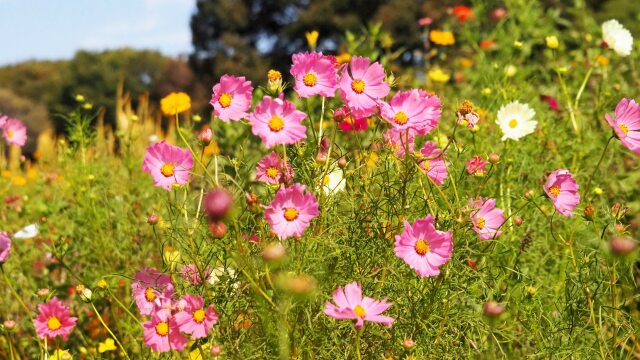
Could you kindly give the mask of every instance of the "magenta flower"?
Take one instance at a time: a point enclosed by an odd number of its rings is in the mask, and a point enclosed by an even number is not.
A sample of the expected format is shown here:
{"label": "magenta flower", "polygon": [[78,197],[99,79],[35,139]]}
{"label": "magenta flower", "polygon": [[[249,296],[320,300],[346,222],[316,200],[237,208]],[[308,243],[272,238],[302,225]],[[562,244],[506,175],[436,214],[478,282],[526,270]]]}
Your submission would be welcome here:
{"label": "magenta flower", "polygon": [[38,314],[34,321],[34,325],[37,335],[42,339],[47,338],[52,339],[59,335],[65,342],[77,322],[77,317],[70,317],[70,312],[68,307],[64,306],[60,300],[56,297],[54,297],[46,303],[38,305]]}
{"label": "magenta flower", "polygon": [[395,236],[395,246],[394,250],[395,254],[406,262],[411,268],[415,269],[417,274],[422,277],[431,276],[436,276],[440,273],[439,266],[447,263],[450,258],[453,249],[452,236],[450,231],[440,231],[435,228],[434,223],[434,219],[430,214],[424,218],[418,219],[411,225],[406,221],[404,221],[404,230],[402,234]]}
{"label": "magenta flower", "polygon": [[380,315],[392,305],[384,299],[380,301],[367,297],[363,298],[361,288],[357,281],[346,285],[344,289],[339,287],[334,291],[333,296],[334,304],[329,301],[326,302],[324,310],[325,314],[336,319],[356,319],[355,327],[361,329],[365,321],[381,323],[390,328],[395,319],[388,316]]}
{"label": "magenta flower", "polygon": [[147,346],[154,351],[159,352],[168,352],[172,350],[181,351],[186,347],[188,340],[184,335],[180,333],[179,327],[176,322],[175,318],[171,316],[171,312],[166,309],[161,309],[152,314],[151,320],[144,322],[142,325],[144,329],[144,341]]}
{"label": "magenta flower", "polygon": [[615,111],[615,118],[606,113],[605,118],[614,130],[616,135],[625,147],[637,154],[640,155],[640,106],[632,99],[623,98],[617,105]]}
{"label": "magenta flower", "polygon": [[341,97],[342,97],[350,108],[359,111],[370,111],[374,109],[378,106],[378,101],[386,96],[389,92],[390,88],[388,83],[384,81],[385,75],[383,67],[377,61],[370,65],[370,59],[363,57],[353,57],[349,65],[350,73],[345,70],[342,73],[339,83]]}
{"label": "magenta flower", "polygon": [[338,124],[338,126],[342,131],[347,132],[354,131],[358,132],[362,131],[367,130],[368,126],[367,117],[372,114],[366,115],[366,113],[354,111],[345,105],[344,106],[335,110],[333,114],[334,115],[334,119]]}
{"label": "magenta flower", "polygon": [[429,96],[425,91],[415,90],[398,92],[388,103],[381,102],[381,116],[390,123],[398,131],[404,131],[407,129],[414,129],[418,134],[424,135],[436,126],[441,113],[440,108],[441,104],[437,96]]}
{"label": "magenta flower", "polygon": [[470,175],[477,176],[482,176],[486,174],[486,173],[484,169],[488,163],[482,157],[478,156],[474,156],[474,157],[468,160],[467,161],[465,165],[466,169],[466,170]]}
{"label": "magenta flower", "polygon": [[558,169],[550,174],[544,187],[545,192],[552,202],[557,211],[562,215],[567,216],[573,216],[573,211],[580,202],[580,196],[578,193],[579,186],[573,178],[571,173],[567,170],[563,169]]}
{"label": "magenta flower", "polygon": [[204,338],[208,336],[208,333],[216,323],[219,315],[215,312],[213,305],[211,305],[205,309],[204,306],[204,299],[200,296],[186,295],[181,299],[185,304],[184,309],[175,315],[175,319],[180,331],[186,334],[190,334],[193,339]]}
{"label": "magenta flower", "polygon": [[188,149],[182,149],[179,147],[167,144],[164,140],[162,142],[150,145],[147,149],[142,166],[143,170],[152,176],[154,186],[160,187],[165,189],[171,191],[174,185],[181,185],[189,182],[189,174],[193,166],[193,159]]}
{"label": "magenta flower", "polygon": [[[188,264],[183,266],[180,271],[180,275],[182,279],[188,282],[192,285],[197,286],[202,284],[203,280],[201,275],[196,265],[194,264]],[[208,281],[211,275],[211,267],[206,267],[203,273],[204,277],[204,281]]]}
{"label": "magenta flower", "polygon": [[141,315],[150,315],[158,309],[161,305],[161,300],[172,296],[174,290],[174,286],[170,276],[162,273],[158,269],[147,268],[135,274],[135,281],[131,284],[132,292]]}
{"label": "magenta flower", "polygon": [[385,132],[384,137],[386,145],[390,147],[394,151],[398,157],[404,157],[407,149],[411,155],[415,149],[415,139],[416,133],[411,129],[403,131],[397,131],[394,127]]}
{"label": "magenta flower", "polygon": [[295,84],[294,89],[301,98],[307,98],[314,95],[319,95],[325,97],[333,97],[337,88],[337,70],[332,60],[326,57],[321,53],[311,52],[313,53],[301,53],[293,54],[292,58],[293,62],[290,71],[295,79]]}
{"label": "magenta flower", "polygon": [[420,152],[424,157],[420,164],[420,169],[437,185],[441,185],[448,176],[447,167],[444,159],[444,155],[441,149],[437,148],[437,144],[434,142],[425,142]]}
{"label": "magenta flower", "polygon": [[306,138],[306,127],[300,123],[306,118],[306,114],[296,109],[293,103],[279,98],[272,98],[266,95],[261,102],[256,107],[254,112],[250,115],[249,120],[252,126],[252,133],[262,139],[268,149],[280,144],[293,144],[301,140]]}
{"label": "magenta flower", "polygon": [[498,237],[503,232],[498,230],[503,225],[505,218],[503,210],[495,207],[496,201],[495,199],[487,199],[480,197],[478,197],[469,201],[469,208],[471,211],[471,220],[473,224],[473,229],[480,237],[483,240],[493,239]]}
{"label": "magenta flower", "polygon": [[547,103],[550,109],[555,112],[561,112],[560,107],[558,101],[554,97],[546,95],[540,95],[540,100],[541,100]]}
{"label": "magenta flower", "polygon": [[240,120],[248,116],[247,112],[251,106],[252,93],[253,89],[251,82],[246,80],[244,76],[238,77],[230,75],[223,75],[218,84],[214,85],[212,98],[210,103],[214,108],[214,115],[218,117],[224,122]]}
{"label": "magenta flower", "polygon": [[264,213],[266,221],[270,224],[271,231],[275,233],[281,240],[291,236],[301,236],[311,222],[319,213],[318,205],[314,193],[305,193],[305,185],[295,184],[287,188],[281,187],[276,194],[270,205],[266,207]]}
{"label": "magenta flower", "polygon": [[7,118],[5,124],[2,126],[3,130],[3,135],[7,143],[15,145],[21,147],[25,145],[27,138],[27,129],[25,125],[20,121],[16,119],[11,118]]}
{"label": "magenta flower", "polygon": [[[284,160],[281,160],[275,151],[270,154],[264,157],[258,162],[256,172],[256,180],[264,182],[270,184],[278,184],[284,182],[283,175],[284,172],[281,169],[284,163]],[[291,165],[288,162],[285,166],[287,171],[290,172],[292,178],[294,173]]]}
{"label": "magenta flower", "polygon": [[0,264],[5,263],[8,258],[10,254],[11,248],[12,243],[8,233],[4,232],[0,232]]}

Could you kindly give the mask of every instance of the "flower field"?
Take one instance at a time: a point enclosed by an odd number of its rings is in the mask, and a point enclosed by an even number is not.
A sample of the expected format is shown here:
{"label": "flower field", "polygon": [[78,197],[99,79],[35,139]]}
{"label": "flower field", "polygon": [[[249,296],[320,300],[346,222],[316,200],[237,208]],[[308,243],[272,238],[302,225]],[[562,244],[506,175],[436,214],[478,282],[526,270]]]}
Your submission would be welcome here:
{"label": "flower field", "polygon": [[258,82],[242,74],[224,74],[210,85],[210,104],[202,114],[192,108],[192,95],[176,89],[158,102],[118,93],[114,128],[88,98],[76,92],[76,109],[64,115],[65,135],[39,134],[35,154],[22,153],[28,136],[24,122],[9,115],[1,115],[0,208],[0,359],[419,359],[501,358],[640,359],[640,265],[637,247],[640,222],[640,58],[634,35],[614,18],[601,23],[587,16],[580,32],[567,26],[560,13],[543,11],[535,2],[513,1],[503,8],[455,6],[444,19],[420,18],[422,54],[412,65],[403,64],[389,48],[378,24],[344,36],[348,51],[324,53],[316,49],[323,32],[307,32],[308,51],[291,54],[288,67],[272,69]]}

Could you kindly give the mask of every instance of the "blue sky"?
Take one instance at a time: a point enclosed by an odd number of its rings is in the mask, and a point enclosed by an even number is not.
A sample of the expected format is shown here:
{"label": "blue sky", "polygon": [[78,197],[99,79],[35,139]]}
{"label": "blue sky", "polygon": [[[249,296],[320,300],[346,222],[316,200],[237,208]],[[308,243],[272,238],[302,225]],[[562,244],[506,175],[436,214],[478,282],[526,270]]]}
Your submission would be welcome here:
{"label": "blue sky", "polygon": [[195,9],[195,0],[0,0],[0,66],[30,59],[59,59],[70,58],[78,49],[99,50],[128,47],[158,50],[167,55],[187,54],[191,48],[191,38],[189,24],[190,17]]}

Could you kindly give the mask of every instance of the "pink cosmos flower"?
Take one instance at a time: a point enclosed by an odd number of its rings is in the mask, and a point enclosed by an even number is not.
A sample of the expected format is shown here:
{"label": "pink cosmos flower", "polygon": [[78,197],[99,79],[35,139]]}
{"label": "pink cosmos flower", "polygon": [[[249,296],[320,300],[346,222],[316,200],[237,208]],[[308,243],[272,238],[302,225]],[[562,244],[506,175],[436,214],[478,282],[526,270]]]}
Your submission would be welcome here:
{"label": "pink cosmos flower", "polygon": [[182,149],[179,147],[168,144],[164,141],[150,145],[147,149],[142,166],[143,170],[153,176],[153,185],[171,191],[174,185],[181,185],[189,182],[189,174],[193,166],[193,159],[188,149]]}
{"label": "pink cosmos flower", "polygon": [[462,113],[458,112],[457,113],[458,120],[457,121],[458,124],[462,124],[464,120],[465,122],[466,120],[466,125],[468,129],[474,129],[479,121],[480,117],[478,113],[472,111],[463,115]]}
{"label": "pink cosmos flower", "polygon": [[640,105],[632,99],[623,98],[617,105],[615,111],[615,118],[608,114],[604,116],[614,130],[616,135],[625,147],[637,154],[640,155]]}
{"label": "pink cosmos flower", "polygon": [[246,80],[244,76],[238,77],[230,75],[223,75],[218,84],[214,85],[212,98],[210,103],[214,108],[214,115],[218,117],[224,122],[240,120],[248,116],[247,112],[251,106],[252,93],[253,89],[251,82]]}
{"label": "pink cosmos flower", "polygon": [[421,170],[437,185],[441,185],[448,176],[446,162],[445,164],[444,156],[441,149],[437,148],[437,144],[434,142],[425,142],[420,152],[424,156],[424,160],[420,164]]}
{"label": "pink cosmos flower", "polygon": [[322,53],[313,52],[311,53],[301,53],[293,54],[292,58],[293,62],[290,71],[295,79],[295,84],[294,89],[301,98],[307,98],[314,95],[319,95],[325,97],[333,97],[337,88],[337,71],[333,61],[329,58],[325,57]]}
{"label": "pink cosmos flower", "polygon": [[481,176],[486,174],[486,173],[484,169],[488,163],[482,157],[478,156],[474,156],[474,157],[468,160],[467,161],[465,167],[466,167],[466,171],[471,175],[476,176]]}
{"label": "pink cosmos flower", "polygon": [[368,126],[367,118],[370,114],[365,116],[365,113],[360,112],[360,113],[354,111],[346,105],[342,107],[335,110],[333,114],[334,115],[334,119],[338,124],[338,126],[342,131],[347,132],[354,131],[358,132],[362,131],[367,130]]}
{"label": "pink cosmos flower", "polygon": [[370,111],[376,108],[379,100],[385,97],[389,92],[390,88],[388,83],[384,81],[385,74],[382,66],[377,61],[370,65],[370,58],[356,57],[352,57],[349,67],[351,72],[343,71],[339,83],[341,97],[345,100],[348,106],[353,109],[359,111]]}
{"label": "pink cosmos flower", "polygon": [[395,246],[394,250],[395,254],[406,262],[411,268],[415,269],[417,274],[422,277],[431,276],[436,276],[440,273],[439,266],[445,264],[450,259],[453,248],[451,231],[442,231],[436,230],[434,223],[434,219],[430,214],[424,218],[418,219],[411,225],[406,221],[404,221],[404,230],[402,234],[395,236]]}
{"label": "pink cosmos flower", "polygon": [[0,115],[0,129],[3,128],[9,118],[8,116],[4,115]]}
{"label": "pink cosmos flower", "polygon": [[[188,264],[183,266],[180,271],[180,275],[182,279],[188,282],[192,285],[196,286],[201,285],[203,281],[200,272],[195,264]],[[211,276],[211,267],[206,267],[204,271],[204,278],[206,282]]]}
{"label": "pink cosmos flower", "polygon": [[159,352],[168,352],[172,350],[181,351],[186,347],[188,340],[184,335],[180,333],[179,327],[175,318],[171,316],[171,312],[164,309],[162,309],[152,314],[151,320],[144,322],[142,325],[144,329],[144,340],[146,345],[154,351]]}
{"label": "pink cosmos flower", "polygon": [[21,147],[25,145],[27,138],[27,129],[25,125],[20,121],[16,119],[8,118],[5,123],[3,127],[3,135],[8,144],[12,144]]}
{"label": "pink cosmos flower", "polygon": [[37,335],[42,339],[47,338],[52,339],[59,335],[65,342],[77,322],[77,317],[70,317],[70,312],[68,307],[64,306],[60,300],[56,297],[54,297],[46,303],[38,305],[38,314],[34,321],[34,325]]}
{"label": "pink cosmos flower", "polygon": [[[284,182],[282,168],[284,161],[280,159],[278,155],[274,152],[264,157],[258,162],[256,172],[256,180],[264,182],[270,184],[278,184]],[[285,166],[287,171],[291,173],[290,176],[293,177],[294,173],[291,164],[287,163]]]}
{"label": "pink cosmos flower", "polygon": [[132,292],[141,315],[151,315],[161,304],[161,300],[172,296],[174,290],[174,286],[170,276],[162,273],[158,269],[148,268],[135,274],[135,281],[131,284]]}
{"label": "pink cosmos flower", "polygon": [[391,303],[386,302],[386,298],[380,301],[367,297],[363,298],[361,287],[356,281],[346,285],[344,289],[339,287],[334,291],[333,296],[334,304],[329,301],[326,302],[324,310],[325,314],[336,319],[356,319],[355,327],[359,329],[363,326],[365,321],[381,323],[390,328],[395,319],[381,314],[391,306]]}
{"label": "pink cosmos flower", "polygon": [[182,311],[178,312],[175,316],[176,322],[180,330],[186,334],[190,334],[193,339],[203,338],[207,337],[208,333],[216,323],[219,315],[215,312],[213,305],[211,305],[205,309],[204,306],[204,299],[200,296],[186,295],[181,299],[186,305]]}
{"label": "pink cosmos flower", "polygon": [[579,186],[573,178],[571,173],[567,170],[563,169],[559,169],[554,171],[550,174],[544,187],[544,191],[551,200],[555,208],[561,215],[568,216],[573,216],[573,211],[580,202],[580,196],[578,193]]}
{"label": "pink cosmos flower", "polygon": [[381,116],[391,124],[398,131],[403,131],[407,129],[412,129],[423,136],[437,125],[441,112],[440,108],[441,104],[437,96],[429,96],[425,91],[413,89],[415,90],[398,92],[388,103],[381,102]]}
{"label": "pink cosmos flower", "polygon": [[471,220],[473,224],[473,230],[478,233],[481,239],[485,240],[497,238],[502,232],[498,230],[503,224],[506,218],[504,217],[503,210],[495,207],[496,201],[495,199],[487,199],[480,197],[478,197],[469,201],[469,208],[471,211]]}
{"label": "pink cosmos flower", "polygon": [[0,264],[5,263],[8,258],[10,254],[12,242],[7,232],[0,232]]}
{"label": "pink cosmos flower", "polygon": [[306,127],[300,123],[306,118],[306,114],[296,109],[293,103],[279,98],[272,98],[266,95],[261,102],[256,107],[254,112],[250,115],[249,120],[252,126],[252,133],[262,139],[268,149],[280,144],[292,144],[306,138]]}
{"label": "pink cosmos flower", "polygon": [[291,236],[301,236],[311,222],[319,213],[318,205],[314,193],[305,193],[305,186],[300,184],[295,184],[288,188],[281,187],[276,194],[270,205],[265,209],[264,213],[266,221],[269,222],[271,229],[281,240]]}
{"label": "pink cosmos flower", "polygon": [[398,131],[394,128],[391,128],[384,134],[385,142],[396,154],[399,157],[404,157],[406,150],[408,149],[410,154],[414,152],[415,148],[415,142],[416,132],[411,129],[403,131]]}

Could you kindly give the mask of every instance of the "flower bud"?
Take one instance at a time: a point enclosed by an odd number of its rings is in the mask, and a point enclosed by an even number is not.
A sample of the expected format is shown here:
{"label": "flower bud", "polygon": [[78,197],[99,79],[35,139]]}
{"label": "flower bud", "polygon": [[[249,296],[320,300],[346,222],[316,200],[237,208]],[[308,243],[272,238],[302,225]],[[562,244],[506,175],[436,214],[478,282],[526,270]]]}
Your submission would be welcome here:
{"label": "flower bud", "polygon": [[494,301],[489,301],[484,303],[483,308],[484,315],[489,316],[487,317],[495,318],[501,315],[504,311],[504,307],[500,304]]}
{"label": "flower bud", "polygon": [[147,220],[148,224],[152,225],[156,225],[158,223],[159,219],[159,217],[155,214],[149,214]]}
{"label": "flower bud", "polygon": [[621,203],[616,203],[612,206],[611,211],[612,215],[614,219],[619,220],[623,218],[625,216],[628,209],[627,207],[620,204]]}
{"label": "flower bud", "polygon": [[492,162],[490,163],[495,164],[499,162],[500,158],[500,156],[499,155],[495,153],[491,153],[488,157],[489,162]]}
{"label": "flower bud", "polygon": [[226,234],[228,229],[225,223],[221,221],[214,221],[209,224],[209,230],[212,236],[217,239],[223,238]]}
{"label": "flower bud", "polygon": [[527,199],[531,199],[533,198],[535,194],[534,190],[530,189],[528,190],[524,193],[524,197]]}
{"label": "flower bud", "polygon": [[203,145],[205,146],[209,144],[211,142],[212,138],[212,131],[210,128],[206,128],[201,131],[198,137],[198,141]]}
{"label": "flower bud", "polygon": [[495,22],[499,22],[501,20],[506,16],[507,16],[507,11],[506,9],[502,7],[499,7],[495,9],[490,13],[490,19]]}
{"label": "flower bud", "polygon": [[220,346],[216,344],[211,347],[211,354],[216,357],[220,355],[222,351]]}
{"label": "flower bud", "polygon": [[626,231],[626,227],[625,225],[620,223],[616,223],[614,226],[614,230],[619,233],[622,234]]}
{"label": "flower bud", "polygon": [[319,152],[316,157],[315,159],[316,163],[322,165],[326,163],[327,161],[327,154],[324,152]]}
{"label": "flower bud", "polygon": [[346,167],[347,163],[347,161],[345,157],[342,157],[338,159],[338,166],[343,169]]}
{"label": "flower bud", "polygon": [[50,290],[46,288],[42,288],[37,291],[37,294],[39,297],[44,299],[48,297],[50,293]]}
{"label": "flower bud", "polygon": [[197,123],[201,121],[202,121],[202,117],[199,115],[197,114],[192,116],[192,120]]}
{"label": "flower bud", "polygon": [[4,326],[6,330],[10,331],[14,329],[16,325],[15,321],[11,320],[6,320],[3,322],[3,326]]}
{"label": "flower bud", "polygon": [[522,217],[518,215],[516,215],[515,217],[514,215],[513,222],[518,226],[522,225],[523,221]]}
{"label": "flower bud", "polygon": [[282,244],[278,242],[273,243],[269,244],[264,248],[262,252],[262,256],[264,260],[270,262],[274,262],[282,259],[286,254],[286,249]]}
{"label": "flower bud", "polygon": [[233,198],[230,192],[223,188],[219,188],[211,190],[207,193],[204,199],[204,210],[211,220],[215,221],[223,219],[229,211],[233,203]]}
{"label": "flower bud", "polygon": [[403,346],[405,349],[409,349],[415,346],[415,342],[412,339],[408,338],[403,340]]}
{"label": "flower bud", "polygon": [[584,212],[584,218],[590,221],[591,221],[594,219],[595,213],[595,209],[593,205],[591,204],[587,204],[584,209],[583,214]]}
{"label": "flower bud", "polygon": [[85,97],[83,95],[79,94],[75,95],[75,101],[76,101],[80,103],[84,102],[85,101]]}
{"label": "flower bud", "polygon": [[628,237],[618,237],[611,239],[609,243],[610,249],[612,253],[619,256],[623,256],[631,253],[635,250],[637,245],[635,240]]}

